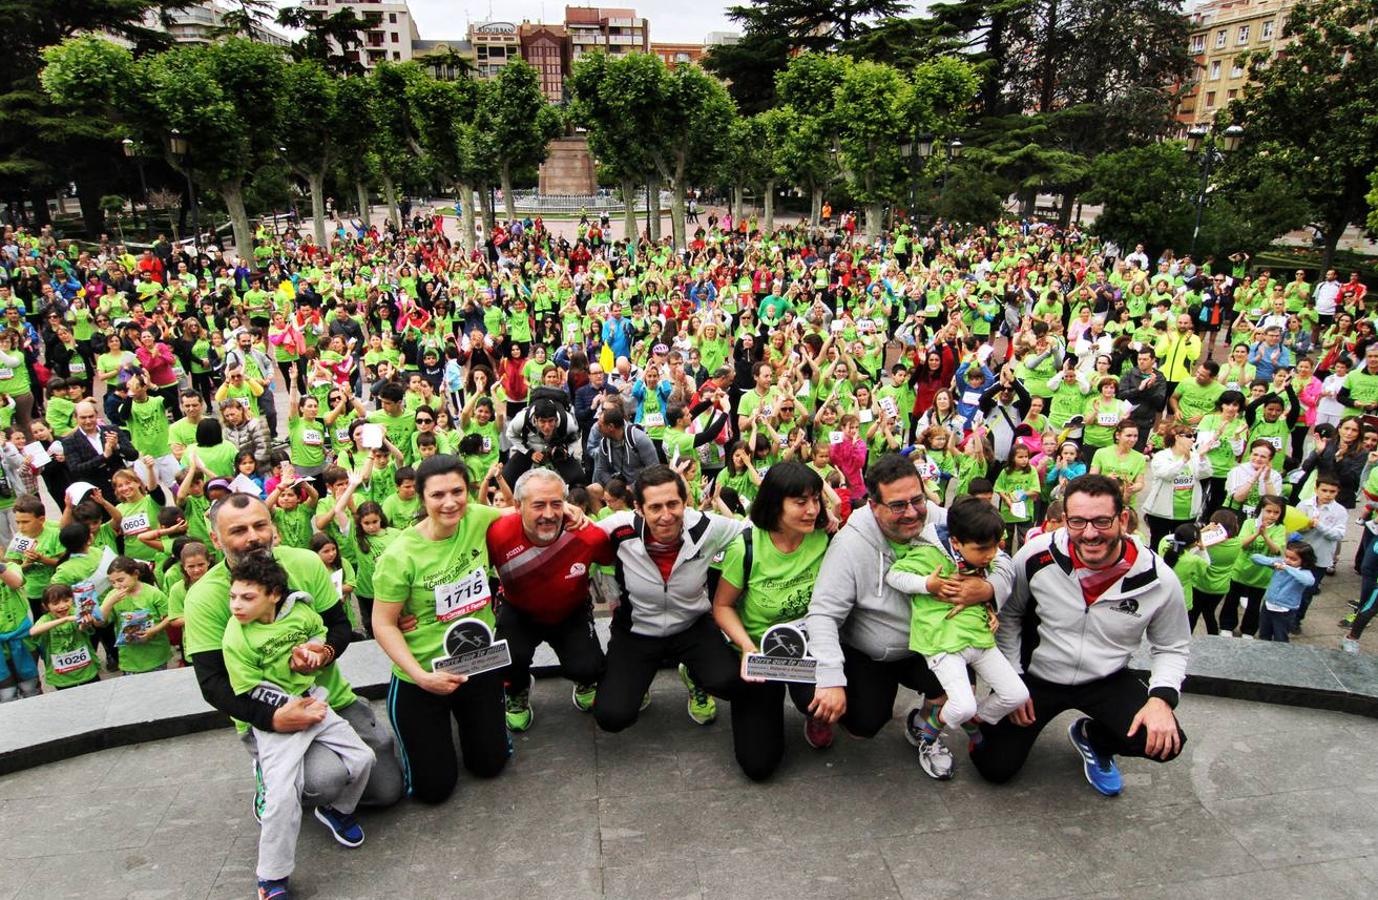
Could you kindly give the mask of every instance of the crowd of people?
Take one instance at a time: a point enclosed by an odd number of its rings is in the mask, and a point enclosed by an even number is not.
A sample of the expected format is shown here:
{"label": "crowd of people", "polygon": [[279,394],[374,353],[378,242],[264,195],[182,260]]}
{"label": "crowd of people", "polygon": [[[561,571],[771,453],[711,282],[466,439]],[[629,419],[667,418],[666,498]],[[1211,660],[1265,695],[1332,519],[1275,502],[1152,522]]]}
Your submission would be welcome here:
{"label": "crowd of people", "polygon": [[[662,663],[677,663],[692,721],[708,725],[728,702],[735,758],[748,778],[769,779],[785,757],[785,695],[802,715],[805,743],[824,750],[837,727],[871,738],[891,720],[900,685],[920,694],[902,727],[930,778],[952,778],[956,762],[941,733],[962,732],[973,768],[994,783],[1015,777],[1043,726],[1065,710],[1081,711],[1067,732],[1096,791],[1120,793],[1119,755],[1170,761],[1186,741],[1174,715],[1192,631],[1287,642],[1335,566],[1351,519],[1367,522],[1353,561],[1364,577],[1343,647],[1353,651],[1377,608],[1378,348],[1372,301],[1358,276],[1280,279],[1239,253],[1223,261],[1123,251],[1083,231],[1011,220],[980,227],[899,225],[877,244],[858,243],[848,228],[789,226],[763,234],[754,220],[708,214],[681,252],[664,243],[613,241],[606,221],[584,219],[570,239],[534,219],[503,224],[467,252],[430,216],[396,226],[338,222],[326,247],[297,231],[259,230],[248,255],[158,241],[138,255],[109,240],[89,248],[9,227],[0,241],[0,422],[6,429],[0,497],[0,701],[80,687],[113,670],[129,674],[191,664],[207,701],[233,718],[256,767],[260,896],[286,897],[303,806],[349,848],[364,841],[356,807],[448,799],[463,767],[477,777],[497,777],[513,752],[511,733],[533,728],[531,660],[542,642],[554,649],[576,705],[610,733],[634,726]],[[785,683],[746,674],[769,629],[802,625],[817,680]],[[384,726],[336,668],[339,655],[372,637],[394,663]],[[508,643],[510,665],[464,676],[439,665],[455,624],[469,619]],[[1147,684],[1128,672],[1129,656],[1146,640],[1153,660]],[[606,649],[593,623],[600,605],[612,609]]]}

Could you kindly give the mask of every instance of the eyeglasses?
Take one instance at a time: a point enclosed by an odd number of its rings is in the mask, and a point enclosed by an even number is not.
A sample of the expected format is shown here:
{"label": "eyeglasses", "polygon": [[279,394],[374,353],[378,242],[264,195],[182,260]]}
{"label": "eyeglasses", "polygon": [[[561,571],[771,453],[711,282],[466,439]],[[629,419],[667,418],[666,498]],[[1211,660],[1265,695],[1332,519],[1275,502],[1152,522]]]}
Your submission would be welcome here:
{"label": "eyeglasses", "polygon": [[1090,518],[1069,516],[1065,520],[1066,527],[1072,531],[1083,531],[1090,525],[1098,531],[1107,531],[1117,522],[1118,516],[1102,516]]}
{"label": "eyeglasses", "polygon": [[433,423],[436,421],[432,418],[418,418],[414,420],[418,424],[426,424]]}
{"label": "eyeglasses", "polygon": [[880,504],[885,506],[893,515],[903,515],[907,509],[912,508],[916,511],[924,511],[926,508],[926,498],[922,496],[918,496],[905,500],[898,500]]}

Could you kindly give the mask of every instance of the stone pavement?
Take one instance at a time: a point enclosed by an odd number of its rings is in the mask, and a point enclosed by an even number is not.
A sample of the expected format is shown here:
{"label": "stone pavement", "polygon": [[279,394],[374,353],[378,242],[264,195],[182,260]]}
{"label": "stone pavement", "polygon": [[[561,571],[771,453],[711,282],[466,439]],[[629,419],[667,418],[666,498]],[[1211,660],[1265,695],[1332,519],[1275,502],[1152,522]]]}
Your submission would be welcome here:
{"label": "stone pavement", "polygon": [[[464,776],[453,799],[436,808],[411,803],[360,817],[369,839],[358,851],[338,847],[312,817],[304,820],[294,887],[305,898],[437,897],[648,898],[729,897],[1123,897],[1152,898],[1373,897],[1378,890],[1378,722],[1337,714],[1187,695],[1181,711],[1190,742],[1174,764],[1124,763],[1126,794],[1113,800],[1093,794],[1064,735],[1067,715],[1052,723],[1034,749],[1028,769],[1010,786],[982,784],[960,752],[957,778],[943,785],[925,779],[895,723],[869,743],[843,737],[826,753],[807,750],[791,709],[787,758],[773,783],[755,786],[740,775],[732,759],[726,708],[715,725],[700,729],[686,720],[683,691],[672,671],[657,679],[652,706],[629,733],[607,736],[571,707],[567,682],[544,678],[534,688],[535,728],[516,738],[517,754],[501,778],[481,783]],[[247,756],[228,729],[109,751],[0,778],[0,898],[251,898],[257,830],[249,811],[252,783]]]}

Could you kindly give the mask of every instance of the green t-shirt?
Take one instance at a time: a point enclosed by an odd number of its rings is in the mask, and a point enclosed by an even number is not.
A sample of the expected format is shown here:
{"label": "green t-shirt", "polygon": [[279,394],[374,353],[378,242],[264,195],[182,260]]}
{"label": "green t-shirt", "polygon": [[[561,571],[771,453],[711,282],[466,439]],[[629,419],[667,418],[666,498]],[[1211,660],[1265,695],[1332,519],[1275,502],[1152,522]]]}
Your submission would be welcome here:
{"label": "green t-shirt", "polygon": [[1194,377],[1178,383],[1174,391],[1183,420],[1198,416],[1204,416],[1214,411],[1216,400],[1225,390],[1225,386],[1214,380],[1204,387],[1198,384]]}
{"label": "green t-shirt", "polygon": [[415,495],[409,500],[403,499],[395,492],[381,502],[383,512],[391,526],[398,528],[404,528],[413,523],[420,507],[420,495]]}
{"label": "green t-shirt", "polygon": [[[156,625],[168,616],[167,598],[161,591],[149,585],[140,584],[135,594],[120,599],[112,606],[110,618],[115,625],[117,636],[131,633]],[[121,643],[119,647],[119,669],[127,673],[141,673],[163,668],[171,658],[171,644],[165,629],[146,641]]]}
{"label": "green t-shirt", "polygon": [[[953,610],[952,604],[940,601],[928,594],[917,593],[912,597],[909,648],[926,656],[941,653],[955,653],[967,648],[989,648],[995,645],[994,636],[989,627],[988,611],[983,603],[962,608],[956,615],[949,617]],[[936,573],[946,576],[957,572],[957,563],[940,547],[928,543],[905,548],[891,570],[925,577]]]}
{"label": "green t-shirt", "polygon": [[1034,502],[1039,496],[1040,488],[1038,472],[1032,469],[1021,472],[1006,468],[1000,472],[994,485],[994,492],[1013,496],[1015,504],[1022,504],[1022,509],[1012,507],[1002,502],[1000,510],[1002,518],[1007,522],[1026,522],[1032,520]]}
{"label": "green t-shirt", "polygon": [[1362,415],[1365,411],[1362,407],[1378,403],[1378,375],[1369,374],[1366,369],[1361,367],[1348,373],[1345,380],[1344,385],[1350,391],[1351,405],[1346,411],[1346,415]]}
{"label": "green t-shirt", "polygon": [[1127,456],[1121,457],[1113,446],[1102,448],[1095,453],[1092,459],[1092,467],[1099,469],[1100,474],[1117,478],[1126,484],[1132,484],[1146,468],[1147,458],[1141,453],[1132,449]]}
{"label": "green t-shirt", "polygon": [[[768,627],[801,619],[807,614],[810,597],[828,544],[827,533],[820,531],[810,532],[792,553],[783,553],[775,545],[767,531],[753,527],[727,545],[721,565],[722,578],[735,587],[746,589],[737,602],[737,610],[752,641],[758,645]],[[752,563],[749,585],[742,585],[746,540],[752,540]]]}
{"label": "green t-shirt", "polygon": [[217,555],[210,539],[208,521],[209,501],[203,494],[199,495],[186,494],[179,498],[179,504],[187,525],[187,535],[201,542],[207,547],[212,559]]}
{"label": "green t-shirt", "polygon": [[1217,435],[1220,441],[1204,455],[1212,463],[1212,478],[1225,478],[1237,462],[1247,444],[1249,429],[1247,421],[1240,415],[1227,424],[1217,412],[1203,417],[1197,425],[1198,443],[1203,441],[1202,435],[1206,433]]}
{"label": "green t-shirt", "polygon": [[1280,417],[1274,422],[1267,422],[1261,416],[1255,420],[1249,434],[1248,443],[1252,444],[1255,440],[1265,440],[1273,446],[1275,451],[1272,461],[1272,467],[1279,472],[1283,470],[1286,457],[1286,448],[1289,441],[1290,432],[1285,417]]}
{"label": "green t-shirt", "polygon": [[196,436],[197,424],[184,417],[172,424],[169,429],[169,439],[170,443],[181,445],[185,448],[196,444]]}
{"label": "green t-shirt", "polygon": [[[1274,569],[1259,565],[1250,558],[1253,553],[1273,555],[1260,534],[1259,522],[1256,518],[1244,521],[1239,537],[1240,543],[1240,552],[1234,563],[1230,574],[1233,581],[1243,585],[1254,587],[1267,587],[1274,575]],[[1287,537],[1286,526],[1280,522],[1266,528],[1266,536],[1278,547],[1285,546]]]}
{"label": "green t-shirt", "polygon": [[46,402],[45,410],[46,418],[54,435],[59,438],[66,436],[75,428],[75,403],[66,397],[50,397]]}
{"label": "green t-shirt", "polygon": [[1241,552],[1241,540],[1238,534],[1208,548],[1209,564],[1194,588],[1210,594],[1223,595],[1229,591],[1232,570]]}
{"label": "green t-shirt", "polygon": [[213,476],[219,478],[233,478],[235,474],[235,459],[238,454],[238,448],[233,444],[223,440],[220,444],[212,446],[204,446],[196,445],[196,454]]}
{"label": "green t-shirt", "polygon": [[[1177,575],[1183,589],[1185,607],[1189,612],[1193,607],[1193,590],[1203,588],[1209,567],[1208,559],[1190,550],[1184,550],[1173,567],[1173,571]],[[1172,537],[1168,536],[1161,539],[1158,550],[1160,556],[1165,554]]]}
{"label": "green t-shirt", "polygon": [[[470,501],[454,535],[443,541],[430,541],[413,526],[401,532],[378,559],[373,578],[375,602],[403,603],[402,614],[417,617],[416,627],[403,635],[412,655],[423,670],[431,671],[433,659],[443,655],[444,636],[453,620],[467,616],[477,617],[491,627],[495,623],[488,574],[489,564],[486,540],[487,528],[502,512]],[[392,671],[400,679],[410,682],[410,678],[395,664]]]}
{"label": "green t-shirt", "polygon": [[401,528],[389,527],[374,535],[365,536],[369,548],[366,553],[361,546],[358,550],[354,581],[356,592],[360,596],[373,598],[373,576],[380,556],[401,532]]}
{"label": "green t-shirt", "polygon": [[312,535],[312,510],[304,503],[300,503],[295,507],[289,510],[278,507],[273,510],[272,518],[283,545],[301,549],[309,549]]}
{"label": "green t-shirt", "polygon": [[293,465],[308,468],[323,466],[325,462],[325,447],[329,436],[328,430],[322,421],[318,419],[308,420],[300,416],[289,419],[289,458]]}
{"label": "green t-shirt", "polygon": [[116,508],[120,511],[122,517],[119,526],[124,539],[124,554],[134,559],[151,562],[156,559],[157,551],[139,539],[138,535],[158,527],[157,517],[160,507],[152,497],[145,495],[137,500],[118,504]]}
{"label": "green t-shirt", "polygon": [[368,413],[367,422],[383,425],[386,430],[388,440],[401,451],[411,446],[410,437],[415,428],[414,418],[405,412],[397,416],[389,416],[384,409],[378,409]]}
{"label": "green t-shirt", "polygon": [[[100,673],[96,654],[88,633],[81,630],[75,622],[68,622],[56,626],[36,638],[31,639],[27,642],[41,653],[46,672],[45,681],[54,688],[64,688],[95,681]],[[34,624],[41,624],[51,621],[55,618],[46,613]]]}
{"label": "green t-shirt", "polygon": [[270,624],[257,621],[242,624],[232,616],[227,621],[223,637],[222,650],[226,669],[232,688],[237,695],[247,694],[266,681],[292,697],[304,696],[316,683],[315,673],[302,673],[291,670],[292,648],[315,639],[322,642],[326,632],[320,615],[305,602],[294,602]]}
{"label": "green t-shirt", "polygon": [[160,458],[170,454],[170,426],[165,412],[164,399],[160,396],[150,395],[144,402],[131,402],[128,426],[132,446],[142,454]]}
{"label": "green t-shirt", "polygon": [[[6,559],[23,565],[25,551],[31,549],[41,556],[52,559],[60,559],[64,552],[58,536],[61,529],[57,524],[45,521],[40,533],[35,537],[29,537],[16,530],[7,548]],[[23,568],[25,597],[36,599],[42,596],[44,590],[50,583],[56,567],[36,561]]]}

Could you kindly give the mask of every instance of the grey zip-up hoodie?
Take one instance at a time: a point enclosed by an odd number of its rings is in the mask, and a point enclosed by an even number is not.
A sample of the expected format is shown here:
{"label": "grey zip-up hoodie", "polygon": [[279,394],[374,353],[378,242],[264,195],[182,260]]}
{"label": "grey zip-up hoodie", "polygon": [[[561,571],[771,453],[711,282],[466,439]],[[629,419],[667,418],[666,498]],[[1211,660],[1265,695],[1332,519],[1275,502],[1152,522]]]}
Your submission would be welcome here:
{"label": "grey zip-up hoodie", "polygon": [[[842,642],[878,661],[891,661],[913,655],[908,647],[911,617],[911,596],[886,585],[885,577],[897,554],[880,529],[869,504],[854,511],[843,528],[833,539],[826,553],[813,592],[806,621],[810,652],[818,660],[816,686],[820,688],[845,686]],[[1000,552],[990,572],[997,605],[1002,605],[1013,589],[1013,572],[1008,555]],[[940,531],[946,532],[946,510],[929,502],[926,525],[916,541],[941,544]]]}
{"label": "grey zip-up hoodie", "polygon": [[[1069,536],[1065,528],[1030,539],[1014,558],[1015,588],[1011,599],[1001,610],[996,644],[1018,671],[1060,685],[1079,685],[1111,675],[1126,667],[1136,648],[1147,637],[1150,657],[1149,693],[1175,706],[1187,668],[1191,633],[1181,585],[1173,570],[1153,552],[1139,544],[1136,559],[1126,574],[1088,607],[1068,549]],[[1030,617],[1036,622],[1036,630],[1026,629]]]}

